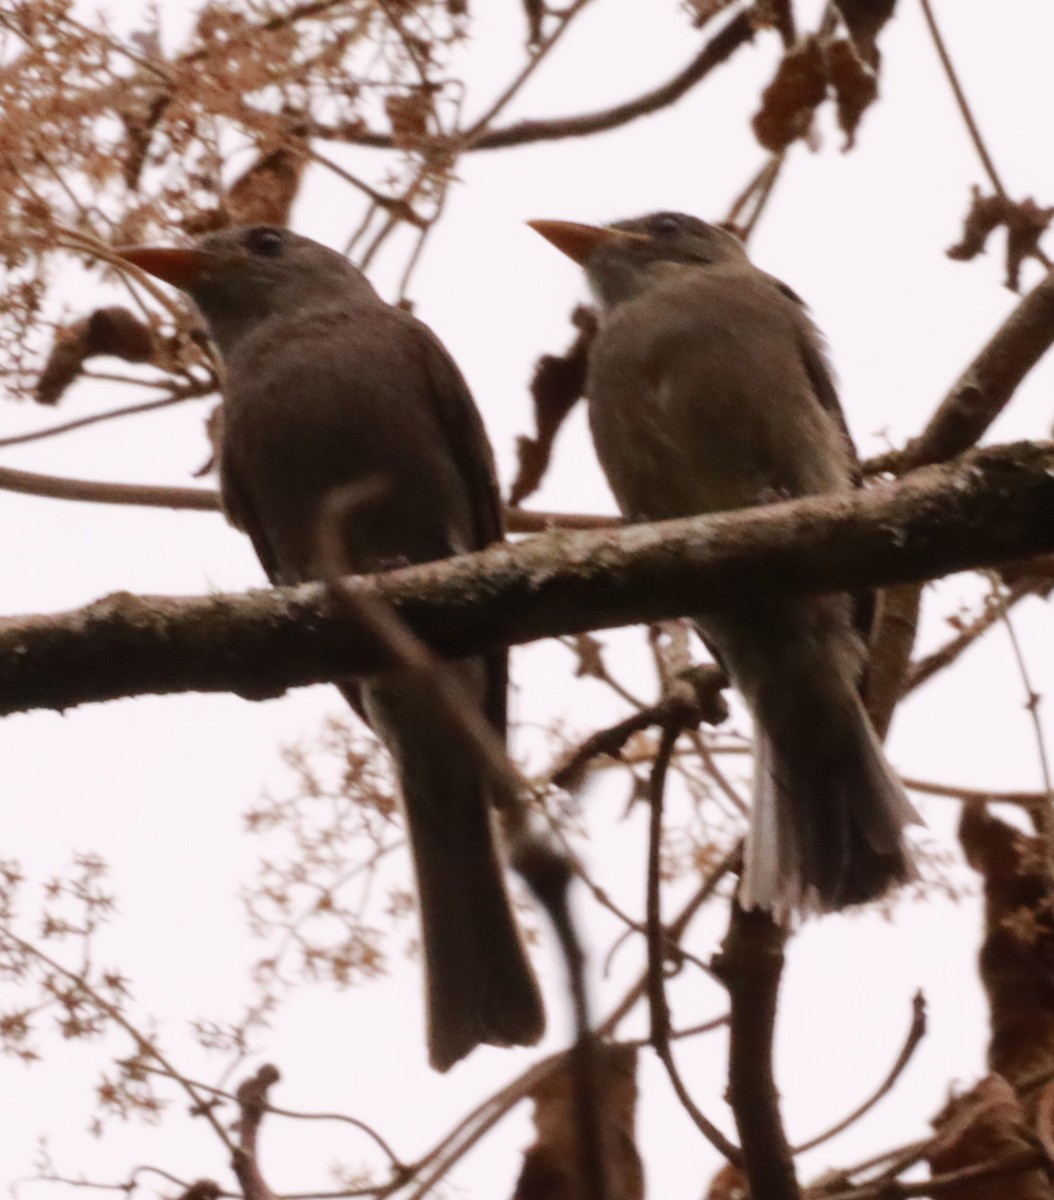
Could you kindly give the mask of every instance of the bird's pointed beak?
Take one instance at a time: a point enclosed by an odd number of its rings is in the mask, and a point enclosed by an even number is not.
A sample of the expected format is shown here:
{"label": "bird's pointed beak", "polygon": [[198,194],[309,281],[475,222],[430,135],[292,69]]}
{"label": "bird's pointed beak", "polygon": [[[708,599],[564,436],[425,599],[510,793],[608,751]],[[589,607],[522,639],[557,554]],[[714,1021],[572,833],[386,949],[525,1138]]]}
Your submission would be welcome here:
{"label": "bird's pointed beak", "polygon": [[537,220],[526,222],[529,226],[548,240],[558,249],[580,265],[584,265],[598,249],[630,243],[651,242],[647,235],[618,229],[599,227],[563,221]]}
{"label": "bird's pointed beak", "polygon": [[117,252],[119,257],[155,277],[185,291],[192,290],[200,280],[211,260],[211,256],[200,250],[143,246],[119,248]]}

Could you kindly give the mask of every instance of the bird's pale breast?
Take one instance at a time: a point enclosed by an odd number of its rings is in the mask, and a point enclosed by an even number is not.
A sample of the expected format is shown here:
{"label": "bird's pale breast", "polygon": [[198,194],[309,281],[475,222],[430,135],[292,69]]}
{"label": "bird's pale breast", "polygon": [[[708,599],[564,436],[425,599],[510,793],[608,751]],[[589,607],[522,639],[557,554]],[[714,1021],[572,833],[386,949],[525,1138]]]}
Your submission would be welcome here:
{"label": "bird's pale breast", "polygon": [[610,311],[593,348],[588,386],[591,425],[600,460],[623,510],[639,519],[657,519],[743,507],[785,497],[850,487],[850,455],[843,435],[816,395],[801,353],[804,338],[814,335],[803,311],[749,264],[739,267],[679,272]]}

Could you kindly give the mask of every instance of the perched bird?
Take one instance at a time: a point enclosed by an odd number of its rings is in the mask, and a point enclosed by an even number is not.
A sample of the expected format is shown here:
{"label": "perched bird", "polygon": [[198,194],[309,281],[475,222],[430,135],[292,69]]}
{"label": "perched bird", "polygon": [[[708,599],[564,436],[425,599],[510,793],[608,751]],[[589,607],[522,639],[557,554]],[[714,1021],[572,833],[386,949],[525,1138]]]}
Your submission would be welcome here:
{"label": "perched bird", "polygon": [[[532,227],[584,268],[601,310],[599,333],[590,351],[586,392],[597,454],[623,514],[633,521],[649,521],[741,508],[787,498],[852,488],[859,479],[858,466],[817,331],[794,292],[750,263],[740,241],[727,231],[682,214],[663,212],[601,228],[556,221],[531,222]],[[733,608],[694,617],[696,625],[744,697],[756,722],[753,808],[740,893],[741,904],[787,913],[796,910],[833,910],[874,898],[913,874],[901,828],[916,816],[870,725],[858,692],[865,650],[849,595],[777,600],[759,594]]]}
{"label": "perched bird", "polygon": [[[426,325],[381,300],[365,277],[340,254],[284,228],[260,226],[229,229],[205,237],[192,249],[138,247],[121,251],[123,259],[188,293],[202,314],[223,362],[223,426],[220,469],[223,504],[233,523],[248,533],[272,582],[290,584],[338,573],[364,573],[466,553],[502,539],[502,515],[490,446],[465,382],[448,353]],[[395,669],[341,689],[384,741],[395,765],[415,871],[425,964],[430,1062],[444,1071],[479,1044],[534,1044],[544,1031],[541,998],[509,903],[490,812],[503,786],[414,679]],[[445,664],[447,671],[503,738],[506,718],[506,653]],[[332,498],[354,485],[376,485],[370,498],[340,514],[338,533],[323,546],[319,526],[332,518]],[[326,562],[336,540],[343,562]]]}

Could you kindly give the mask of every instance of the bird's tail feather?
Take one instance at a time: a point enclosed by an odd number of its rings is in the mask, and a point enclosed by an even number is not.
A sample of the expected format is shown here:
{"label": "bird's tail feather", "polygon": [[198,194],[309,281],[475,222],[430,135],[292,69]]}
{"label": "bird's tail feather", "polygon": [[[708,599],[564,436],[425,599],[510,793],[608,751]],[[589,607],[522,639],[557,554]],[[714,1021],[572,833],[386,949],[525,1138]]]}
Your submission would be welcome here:
{"label": "bird's tail feather", "polygon": [[[433,1067],[443,1072],[482,1042],[502,1046],[535,1044],[544,1032],[544,1008],[511,906],[493,824],[493,794],[505,784],[493,777],[458,728],[436,706],[433,696],[413,676],[390,671],[363,686],[361,700],[366,715],[387,746],[396,768],[416,878],[425,972],[429,1055]],[[486,687],[484,665],[479,660],[466,660],[446,667],[459,681],[468,703],[478,701]]]}
{"label": "bird's tail feather", "polygon": [[754,799],[741,888],[741,904],[786,913],[798,910],[832,911],[878,898],[892,886],[916,877],[903,837],[903,826],[919,818],[890,766],[855,689],[848,683],[804,694],[798,689],[772,689],[755,695],[753,705],[756,724]]}
{"label": "bird's tail feather", "polygon": [[[459,806],[471,803],[477,815],[460,823],[460,828],[439,835],[425,822],[411,817],[409,824],[419,900],[426,981],[429,1058],[436,1070],[444,1071],[481,1043],[503,1046],[535,1044],[544,1032],[544,1009],[510,903],[490,824],[484,780],[477,779],[476,795],[458,799]],[[410,793],[403,800],[411,813],[418,800]]]}

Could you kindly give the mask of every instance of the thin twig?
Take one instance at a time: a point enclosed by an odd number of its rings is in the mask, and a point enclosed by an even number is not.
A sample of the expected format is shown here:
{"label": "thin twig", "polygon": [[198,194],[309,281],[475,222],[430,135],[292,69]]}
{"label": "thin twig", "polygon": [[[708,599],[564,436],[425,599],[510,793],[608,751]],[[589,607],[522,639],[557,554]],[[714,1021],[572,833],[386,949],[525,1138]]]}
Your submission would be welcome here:
{"label": "thin twig", "polygon": [[376,0],[385,17],[395,30],[418,75],[421,86],[426,89],[432,86],[427,73],[427,60],[423,58],[419,49],[412,38],[408,33],[399,15],[392,7],[388,0]]}
{"label": "thin twig", "polygon": [[1046,1161],[1043,1153],[1037,1149],[1019,1149],[1005,1156],[933,1176],[928,1179],[909,1183],[886,1179],[881,1179],[839,1192],[822,1196],[824,1200],[906,1200],[910,1198],[939,1196],[949,1193],[966,1194],[967,1185],[1014,1176],[1040,1167]]}
{"label": "thin twig", "polygon": [[704,769],[724,796],[741,816],[747,816],[749,812],[749,804],[745,801],[719,766],[706,738],[697,732],[692,732],[689,736],[702,762]]}
{"label": "thin twig", "polygon": [[919,465],[946,460],[974,446],[1007,405],[1022,381],[1054,343],[1054,274],[1053,270],[1024,296],[966,368],[944,398],[920,435],[910,440],[904,449],[874,457],[862,465],[866,475],[884,472],[901,474]]}
{"label": "thin twig", "polygon": [[[408,1171],[407,1166],[394,1151],[382,1135],[365,1122],[345,1114],[334,1112],[308,1112],[286,1109],[267,1103],[266,1111],[276,1116],[294,1120],[335,1122],[349,1125],[367,1135],[378,1147],[390,1161],[394,1171]],[[237,1097],[227,1090],[197,1080],[187,1080],[193,1087],[232,1104],[237,1104]],[[167,1072],[147,1065],[142,1069],[166,1078]],[[685,1031],[681,1036],[688,1036],[691,1031]]]}
{"label": "thin twig", "polygon": [[678,1070],[673,1056],[670,1035],[670,1016],[665,991],[664,969],[668,953],[668,935],[661,920],[661,848],[665,782],[673,750],[682,725],[681,721],[671,718],[664,728],[652,771],[649,789],[650,812],[647,875],[647,917],[646,921],[648,953],[647,984],[650,1018],[650,1040],[682,1105],[704,1137],[730,1161],[738,1164],[742,1162],[741,1152],[705,1115],[694,1102]]}
{"label": "thin twig", "polygon": [[422,221],[403,198],[386,196],[361,179],[321,153],[308,147],[303,151],[306,157],[365,195],[375,206],[389,212],[397,213],[399,219],[418,226],[422,225]]}
{"label": "thin twig", "polygon": [[[526,1097],[550,1074],[564,1066],[567,1054],[560,1052],[534,1065],[472,1110],[428,1152],[411,1165],[415,1176],[420,1176],[415,1189],[405,1200],[420,1200],[438,1180],[520,1101]],[[730,871],[736,868],[741,859],[742,845],[737,845],[711,871],[667,928],[667,937],[674,943],[682,938],[696,915]],[[624,1019],[647,993],[647,973],[646,969],[595,1029],[598,1038],[610,1038]]]}
{"label": "thin twig", "polygon": [[912,692],[936,674],[951,665],[978,639],[1002,620],[1005,615],[1027,596],[1049,592],[1054,586],[1054,581],[1030,579],[1024,575],[1004,590],[987,597],[983,611],[945,644],[913,664],[907,674],[902,695]]}
{"label": "thin twig", "polygon": [[934,796],[945,797],[966,802],[1005,803],[1026,809],[1030,809],[1048,804],[1050,799],[1046,793],[1027,791],[998,791],[943,784],[901,776],[901,782],[911,790]]}
{"label": "thin twig", "polygon": [[1026,695],[1025,707],[1033,727],[1037,750],[1042,784],[1047,803],[1031,809],[1032,820],[1037,833],[1043,840],[1049,862],[1054,863],[1054,792],[1044,731],[1039,716],[1039,708],[1043,697],[1033,688],[1029,671],[1016,631],[1008,613],[1004,611],[1001,619],[1007,631],[1015,660]]}
{"label": "thin twig", "polygon": [[471,147],[489,127],[493,121],[515,97],[564,35],[576,16],[586,7],[590,0],[573,0],[560,15],[560,19],[553,32],[538,45],[525,65],[478,119],[457,140],[459,148]]}
{"label": "thin twig", "polygon": [[987,149],[969,105],[942,36],[937,25],[929,0],[920,0],[920,4],[934,44],[965,124],[986,172],[997,194],[1005,198],[1007,194],[992,158]]}
{"label": "thin twig", "polygon": [[109,421],[153,411],[209,395],[215,390],[215,383],[206,389],[201,385],[195,385],[180,389],[174,389],[165,397],[79,418],[23,434],[0,438],[0,448],[37,442],[69,432]]}
{"label": "thin twig", "polygon": [[61,500],[213,512],[220,511],[219,493],[213,490],[196,487],[177,487],[115,483],[74,479],[0,467],[0,490]]}
{"label": "thin twig", "polygon": [[[931,1138],[895,1147],[839,1170],[835,1173],[825,1173],[824,1180],[829,1190],[835,1179],[849,1187],[852,1178],[866,1171],[885,1164],[891,1164],[888,1169],[891,1174],[880,1176],[884,1178],[894,1178],[912,1165],[921,1160],[932,1147],[935,1139]],[[818,1185],[814,1184],[806,1188],[807,1194],[826,1195],[821,1192]]]}
{"label": "thin twig", "polygon": [[785,151],[772,158],[768,171],[764,177],[752,211],[746,223],[740,229],[740,234],[744,242],[749,241],[773,193],[787,155]]}
{"label": "thin twig", "polygon": [[720,689],[727,686],[727,677],[719,668],[705,665],[682,673],[657,704],[633,714],[610,728],[598,731],[586,739],[553,770],[549,782],[558,787],[571,788],[579,786],[592,759],[603,756],[617,759],[621,750],[633,735],[656,724],[665,727],[674,719],[683,729],[693,729],[700,721],[718,725],[728,715],[720,696]]}
{"label": "thin twig", "polygon": [[[633,99],[596,112],[550,119],[528,119],[497,129],[483,129],[467,143],[460,143],[459,149],[469,152],[496,150],[538,142],[577,138],[611,130],[672,105],[742,46],[752,40],[755,30],[750,10],[739,13],[710,39],[685,67],[665,83]],[[389,150],[395,143],[390,135],[362,130],[358,125],[338,129],[317,121],[311,125],[312,136]],[[493,110],[487,116],[488,123],[496,115]]]}
{"label": "thin twig", "polygon": [[643,700],[631,693],[610,671],[603,656],[603,645],[592,633],[586,632],[572,637],[562,637],[558,640],[579,659],[579,668],[575,675],[593,678],[603,683],[625,702],[638,711],[643,711],[648,707]]}
{"label": "thin twig", "polygon": [[733,201],[722,222],[725,226],[736,226],[742,211],[762,186],[771,170],[775,156],[770,156],[755,173],[750,180]]}
{"label": "thin twig", "polygon": [[223,1126],[216,1118],[209,1103],[150,1040],[138,1031],[120,1010],[98,993],[83,975],[75,973],[47,955],[36,945],[23,940],[8,927],[4,927],[3,936],[17,945],[23,952],[75,984],[78,989],[90,997],[94,1004],[130,1036],[139,1052],[152,1058],[167,1072],[167,1077],[177,1084],[187,1093],[194,1113],[204,1117],[227,1150],[233,1154],[236,1148]]}
{"label": "thin twig", "polygon": [[[9,491],[53,499],[134,506],[161,507],[179,510],[220,512],[222,508],[218,491],[205,488],[131,484],[73,479],[0,467],[0,491]],[[506,512],[508,533],[539,534],[554,530],[584,531],[620,527],[623,522],[603,515],[545,512],[513,508]]]}
{"label": "thin twig", "polygon": [[182,304],[164,292],[146,272],[122,258],[116,250],[98,238],[83,231],[56,224],[53,228],[58,236],[58,244],[73,251],[82,253],[105,262],[118,269],[122,281],[128,286],[133,297],[140,306],[145,315],[150,316],[130,282],[130,277],[176,320],[180,319],[184,311]]}
{"label": "thin twig", "polygon": [[881,1084],[871,1096],[844,1118],[825,1131],[794,1147],[793,1154],[799,1154],[808,1151],[838,1135],[855,1123],[874,1107],[881,1099],[891,1091],[907,1066],[926,1033],[926,1008],[924,994],[919,990],[912,999],[913,1014],[906,1040],[891,1069]]}
{"label": "thin twig", "polygon": [[905,681],[911,666],[911,658],[916,641],[923,591],[922,584],[912,583],[892,587],[875,594],[878,612],[877,620],[872,628],[862,690],[867,711],[875,731],[883,742],[887,736],[898,704],[906,692]]}
{"label": "thin twig", "polygon": [[444,188],[441,192],[437,201],[435,211],[428,220],[423,222],[417,234],[414,246],[408,258],[399,282],[397,296],[400,301],[405,300],[411,279],[417,267],[430,234],[434,229],[444,210],[449,189]]}

